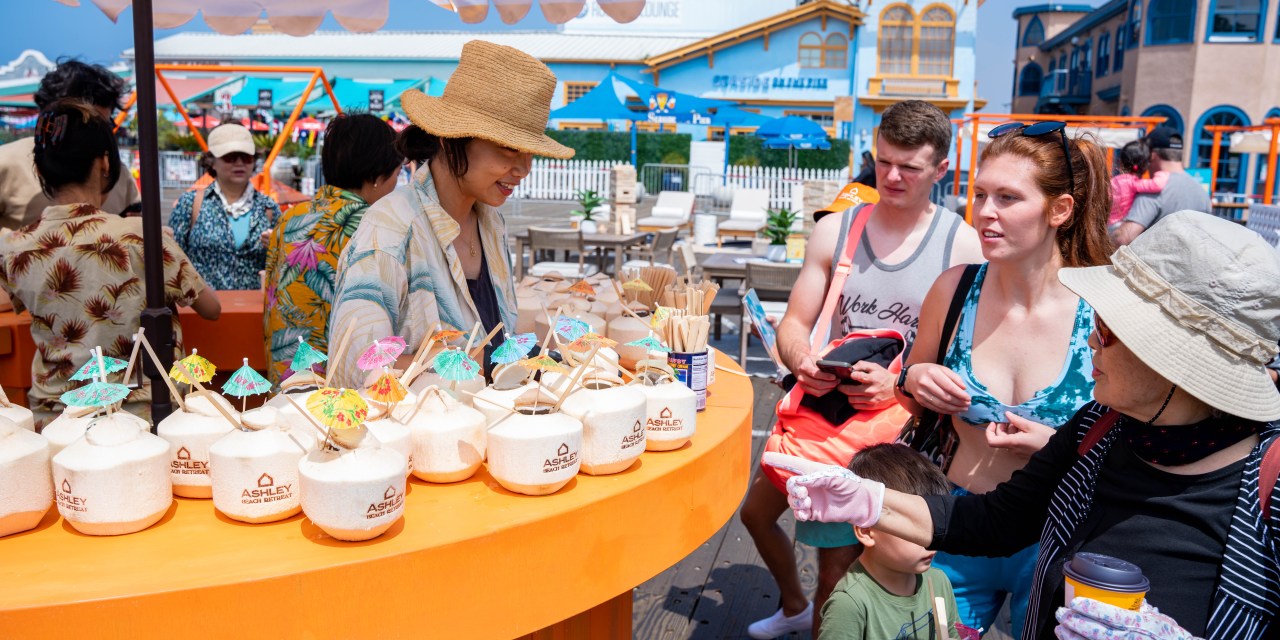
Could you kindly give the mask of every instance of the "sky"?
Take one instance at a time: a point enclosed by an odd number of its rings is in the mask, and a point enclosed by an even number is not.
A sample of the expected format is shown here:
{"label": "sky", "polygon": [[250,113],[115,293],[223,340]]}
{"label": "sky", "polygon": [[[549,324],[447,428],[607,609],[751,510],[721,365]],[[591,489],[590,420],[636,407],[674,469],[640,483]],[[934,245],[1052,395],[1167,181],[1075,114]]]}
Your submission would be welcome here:
{"label": "sky", "polygon": [[[52,60],[62,56],[80,57],[91,62],[108,64],[119,59],[121,52],[133,46],[131,10],[126,10],[115,25],[87,0],[79,7],[68,7],[52,0],[4,0],[5,3],[21,3],[22,10],[5,11],[5,27],[9,36],[0,40],[0,64],[13,60],[25,49],[38,49]],[[1016,25],[1011,14],[1016,7],[1043,3],[1043,0],[986,0],[979,11],[977,41],[977,67],[978,95],[988,100],[987,112],[1009,112],[1013,74],[1013,56]],[[479,25],[465,25],[454,15],[433,5],[427,0],[390,0],[387,30],[457,30],[546,29],[551,27],[535,7],[524,21],[513,27],[505,25],[491,12],[489,19]],[[177,30],[157,31],[157,39],[181,31],[210,31],[198,17]],[[341,30],[331,16],[326,19],[321,30]],[[1086,4],[1098,5],[1097,0],[1086,0]]]}

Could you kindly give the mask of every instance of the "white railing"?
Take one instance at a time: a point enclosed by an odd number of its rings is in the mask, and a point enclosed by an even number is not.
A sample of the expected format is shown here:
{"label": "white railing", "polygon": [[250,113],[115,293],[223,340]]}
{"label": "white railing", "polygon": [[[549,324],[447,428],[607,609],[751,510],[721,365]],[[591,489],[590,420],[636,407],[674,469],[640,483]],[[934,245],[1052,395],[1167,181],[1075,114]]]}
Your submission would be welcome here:
{"label": "white railing", "polygon": [[594,190],[606,200],[612,197],[610,189],[610,173],[613,166],[624,163],[617,161],[563,160],[535,158],[529,175],[524,178],[513,194],[514,198],[566,200],[576,200],[575,192],[582,189]]}
{"label": "white railing", "polygon": [[833,181],[843,184],[848,181],[848,169],[823,169],[739,166],[729,166],[727,177],[716,174],[700,174],[695,176],[693,183],[693,190],[706,205],[699,210],[715,211],[726,208],[716,204],[712,198],[718,187],[768,189],[770,193],[770,207],[795,207],[797,190],[808,180]]}

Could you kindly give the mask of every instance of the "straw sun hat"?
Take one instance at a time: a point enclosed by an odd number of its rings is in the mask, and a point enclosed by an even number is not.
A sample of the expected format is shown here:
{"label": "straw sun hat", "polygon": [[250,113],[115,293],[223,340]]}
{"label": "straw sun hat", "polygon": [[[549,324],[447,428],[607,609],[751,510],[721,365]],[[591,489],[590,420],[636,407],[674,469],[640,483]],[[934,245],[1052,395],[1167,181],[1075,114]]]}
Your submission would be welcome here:
{"label": "straw sun hat", "polygon": [[517,49],[480,40],[473,40],[465,44],[457,67],[448,81],[442,97],[429,97],[417,90],[406,90],[400,98],[408,119],[426,132],[445,138],[475,137],[537,155],[565,159],[573,157],[575,150],[558,143],[545,135],[556,78],[552,71],[540,61]]}
{"label": "straw sun hat", "polygon": [[1149,367],[1196,398],[1223,412],[1258,422],[1280,419],[1280,394],[1264,368],[1276,355],[1280,325],[1280,254],[1251,229],[1200,212],[1184,211],[1169,215],[1143,233],[1129,246],[1119,248],[1111,257],[1111,265],[1059,270],[1059,280],[1091,305],[1122,343]]}

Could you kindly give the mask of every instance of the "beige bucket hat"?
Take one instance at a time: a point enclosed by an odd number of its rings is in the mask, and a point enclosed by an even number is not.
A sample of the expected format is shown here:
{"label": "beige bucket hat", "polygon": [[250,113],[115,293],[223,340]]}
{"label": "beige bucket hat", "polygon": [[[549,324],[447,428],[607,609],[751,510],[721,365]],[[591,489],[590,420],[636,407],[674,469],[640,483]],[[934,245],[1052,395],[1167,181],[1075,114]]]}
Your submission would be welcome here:
{"label": "beige bucket hat", "polygon": [[1059,270],[1059,280],[1089,303],[1120,340],[1144,363],[1191,395],[1221,411],[1250,420],[1265,421],[1280,419],[1280,394],[1264,368],[1277,354],[1280,330],[1280,254],[1258,234],[1238,224],[1195,211],[1181,211],[1168,216],[1111,256],[1111,265]]}
{"label": "beige bucket hat", "polygon": [[517,49],[480,40],[472,40],[464,45],[459,63],[440,97],[429,97],[417,90],[407,90],[401,96],[401,103],[409,119],[426,132],[445,138],[475,137],[537,155],[563,159],[573,158],[575,151],[545,136],[556,78],[553,72],[542,62]]}

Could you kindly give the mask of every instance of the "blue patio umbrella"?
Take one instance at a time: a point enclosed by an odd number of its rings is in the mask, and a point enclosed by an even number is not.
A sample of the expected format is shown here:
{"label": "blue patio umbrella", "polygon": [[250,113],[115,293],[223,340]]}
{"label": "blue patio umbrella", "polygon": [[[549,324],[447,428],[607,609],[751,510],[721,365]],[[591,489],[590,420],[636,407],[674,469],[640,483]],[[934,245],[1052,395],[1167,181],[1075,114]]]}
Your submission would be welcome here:
{"label": "blue patio umbrella", "polygon": [[768,149],[812,149],[829,150],[831,145],[828,139],[824,137],[804,137],[770,138],[766,138],[763,142],[763,146]]}
{"label": "blue patio umbrella", "polygon": [[622,79],[614,73],[610,73],[596,86],[573,102],[550,113],[550,119],[624,120],[632,121],[631,132],[631,164],[636,167],[637,136],[634,122],[647,120],[647,113],[634,111],[627,107],[618,96],[614,84],[614,79]]}
{"label": "blue patio umbrella", "polygon": [[798,116],[785,116],[771,121],[762,125],[755,131],[755,135],[762,138],[781,137],[801,138],[805,137],[816,138],[827,138],[827,133],[820,125],[809,119]]}

